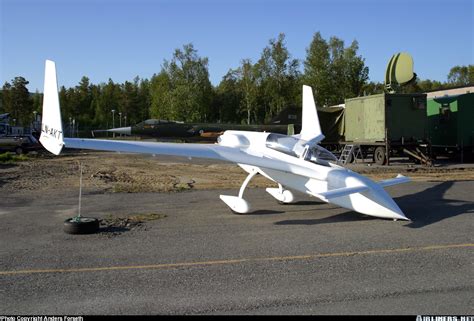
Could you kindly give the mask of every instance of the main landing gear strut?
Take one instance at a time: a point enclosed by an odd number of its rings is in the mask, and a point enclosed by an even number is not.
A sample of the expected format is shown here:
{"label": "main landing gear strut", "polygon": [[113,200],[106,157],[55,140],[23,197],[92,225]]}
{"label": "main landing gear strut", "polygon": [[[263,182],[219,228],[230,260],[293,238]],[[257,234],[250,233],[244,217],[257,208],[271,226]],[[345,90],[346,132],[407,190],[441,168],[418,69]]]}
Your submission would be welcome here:
{"label": "main landing gear strut", "polygon": [[[252,168],[240,188],[238,196],[224,195],[220,195],[220,199],[229,206],[232,211],[236,213],[241,214],[249,213],[251,208],[250,203],[243,199],[243,196],[245,189],[250,181],[258,172],[256,169]],[[271,195],[278,201],[282,203],[289,203],[293,202],[294,198],[293,194],[290,190],[285,190],[282,185],[278,183],[279,188],[266,188],[266,191]]]}

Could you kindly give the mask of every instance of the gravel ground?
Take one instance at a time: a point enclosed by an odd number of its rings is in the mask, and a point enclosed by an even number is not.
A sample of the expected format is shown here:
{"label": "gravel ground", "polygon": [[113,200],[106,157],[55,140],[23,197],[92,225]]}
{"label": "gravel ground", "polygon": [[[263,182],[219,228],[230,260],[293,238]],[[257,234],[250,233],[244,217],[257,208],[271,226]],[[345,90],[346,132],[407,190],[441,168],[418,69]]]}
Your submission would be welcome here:
{"label": "gravel ground", "polygon": [[[20,192],[31,193],[61,189],[66,186],[79,188],[79,163],[83,168],[83,189],[98,192],[176,192],[193,189],[204,189],[239,188],[247,174],[234,164],[210,160],[193,159],[189,160],[177,157],[157,156],[88,151],[80,152],[73,151],[57,157],[47,154],[40,154],[32,157],[27,161],[10,164],[0,164],[0,188],[5,192]],[[442,164],[435,167],[429,167],[394,161],[391,166],[379,166],[368,163],[351,164],[348,167],[375,180],[379,180],[393,177],[400,173],[409,177],[416,181],[431,181],[474,180],[474,164]],[[258,175],[250,182],[249,187],[267,187],[273,183]]]}

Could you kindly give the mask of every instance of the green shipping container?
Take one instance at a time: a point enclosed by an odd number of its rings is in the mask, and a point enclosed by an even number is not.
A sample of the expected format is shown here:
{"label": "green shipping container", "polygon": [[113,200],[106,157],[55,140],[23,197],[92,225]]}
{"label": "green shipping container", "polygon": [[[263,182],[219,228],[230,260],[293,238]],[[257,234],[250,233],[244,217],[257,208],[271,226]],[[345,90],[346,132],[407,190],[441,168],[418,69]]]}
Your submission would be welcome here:
{"label": "green shipping container", "polygon": [[389,94],[385,93],[381,94],[354,98],[345,100],[345,141],[350,142],[355,142],[359,144],[367,144],[380,143],[385,141],[385,132],[387,128],[388,139],[390,143],[397,142],[415,142],[424,141],[428,138],[426,120],[426,94]]}
{"label": "green shipping container", "polygon": [[431,140],[433,146],[454,147],[470,147],[474,146],[474,93],[468,93],[466,94],[440,97],[428,99],[427,110],[429,133]]}

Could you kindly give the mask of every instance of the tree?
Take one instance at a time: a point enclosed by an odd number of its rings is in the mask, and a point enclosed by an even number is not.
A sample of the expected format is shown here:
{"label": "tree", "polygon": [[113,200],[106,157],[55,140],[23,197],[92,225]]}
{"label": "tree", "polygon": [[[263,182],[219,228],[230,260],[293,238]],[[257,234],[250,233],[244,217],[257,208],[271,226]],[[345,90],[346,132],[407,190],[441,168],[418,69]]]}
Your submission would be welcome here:
{"label": "tree", "polygon": [[95,115],[96,124],[103,124],[100,126],[104,126],[110,128],[112,125],[113,121],[112,119],[113,115],[111,111],[114,110],[118,112],[121,98],[122,94],[120,89],[121,85],[114,83],[112,79],[109,79],[106,85],[102,83],[100,91],[100,96],[97,100],[96,106]]}
{"label": "tree", "polygon": [[256,110],[258,121],[264,120],[268,121],[285,108],[294,105],[295,101],[299,96],[299,83],[300,75],[298,70],[299,64],[298,59],[292,59],[286,46],[285,41],[285,35],[281,32],[277,39],[271,39],[268,46],[264,48],[261,57],[255,67],[255,75],[260,99],[259,104],[263,105],[263,109]]}
{"label": "tree", "polygon": [[370,82],[365,84],[364,84],[362,88],[362,95],[365,96],[371,95],[384,93],[385,89],[385,87],[384,83],[378,82]]}
{"label": "tree", "polygon": [[467,85],[474,84],[474,65],[470,65],[466,66],[454,66],[450,71],[448,75],[448,83],[454,86],[462,86]]}
{"label": "tree", "polygon": [[39,93],[38,89],[37,91],[36,89],[35,93],[32,98],[33,110],[34,111],[40,114],[41,114],[42,110],[42,106],[43,94]]}
{"label": "tree", "polygon": [[304,62],[304,76],[303,74],[304,83],[312,87],[314,91],[314,94],[317,106],[324,106],[329,100],[330,94],[332,90],[331,73],[331,65],[328,42],[321,36],[320,31],[314,34],[311,44],[306,51],[306,58]]}
{"label": "tree", "polygon": [[172,91],[171,80],[167,72],[163,69],[158,75],[154,74],[150,82],[150,97],[151,101],[150,110],[150,114],[152,118],[163,119],[173,119],[174,115],[172,111],[171,100],[171,93]]}
{"label": "tree", "polygon": [[11,86],[7,81],[3,87],[3,93],[2,100],[3,108],[5,112],[10,113],[10,117],[16,120],[15,125],[29,126],[33,119],[33,102],[31,98],[28,90],[26,87],[29,83],[25,78],[21,77],[15,77],[12,81]]}
{"label": "tree", "polygon": [[215,90],[215,99],[213,104],[218,113],[217,119],[221,122],[233,122],[240,123],[242,118],[240,111],[242,99],[242,91],[239,85],[238,72],[237,70],[230,69],[224,77],[220,83]]}
{"label": "tree", "polygon": [[364,60],[361,56],[357,56],[357,52],[359,48],[358,42],[355,39],[348,48],[344,49],[344,66],[345,70],[344,74],[345,78],[345,84],[344,97],[349,98],[355,97],[359,96],[363,94],[363,86],[367,83],[369,70],[365,65]]}
{"label": "tree", "polygon": [[138,87],[138,105],[136,111],[133,115],[126,115],[129,119],[130,124],[142,121],[148,119],[150,114],[149,111],[151,102],[150,91],[150,85],[151,87],[150,81],[146,79],[142,79]]}
{"label": "tree", "polygon": [[314,36],[309,48],[307,50],[307,55],[304,64],[305,68],[304,77],[305,83],[313,87],[316,93],[315,98],[318,106],[327,106],[341,103],[346,98],[356,97],[362,95],[364,91],[364,87],[368,79],[368,67],[365,66],[364,59],[356,54],[359,48],[358,43],[355,39],[348,48],[344,48],[344,41],[334,36],[330,38],[329,43],[324,40],[318,31]]}
{"label": "tree", "polygon": [[77,105],[73,105],[74,113],[76,120],[80,120],[82,124],[85,124],[93,119],[94,119],[95,113],[92,108],[92,87],[90,83],[89,78],[85,76],[83,76],[80,81],[78,86],[76,86],[75,97]]}
{"label": "tree", "polygon": [[211,104],[213,100],[213,93],[211,84],[209,80],[208,65],[208,58],[201,58],[197,53],[192,44],[183,45],[183,50],[177,48],[174,53],[171,61],[164,60],[161,73],[152,80],[151,89],[152,105],[151,110],[154,117],[164,115],[168,118],[190,122],[197,121],[209,121],[217,117],[217,113],[211,109]]}
{"label": "tree", "polygon": [[135,123],[141,114],[137,107],[139,107],[138,86],[139,79],[136,77],[133,82],[126,81],[121,87],[121,91],[122,93],[120,102],[120,106],[118,110],[121,114],[121,117],[128,115],[130,122]]}
{"label": "tree", "polygon": [[0,113],[6,113],[13,110],[12,109],[11,92],[10,93],[11,88],[11,84],[9,82],[5,82],[5,83],[2,88],[2,95],[1,100]]}
{"label": "tree", "polygon": [[251,124],[251,117],[253,113],[254,119],[258,118],[256,114],[257,104],[257,98],[256,75],[255,69],[252,64],[250,59],[243,59],[241,66],[238,70],[239,80],[239,87],[242,94],[242,98],[240,106],[243,111],[245,112],[247,120],[247,124]]}

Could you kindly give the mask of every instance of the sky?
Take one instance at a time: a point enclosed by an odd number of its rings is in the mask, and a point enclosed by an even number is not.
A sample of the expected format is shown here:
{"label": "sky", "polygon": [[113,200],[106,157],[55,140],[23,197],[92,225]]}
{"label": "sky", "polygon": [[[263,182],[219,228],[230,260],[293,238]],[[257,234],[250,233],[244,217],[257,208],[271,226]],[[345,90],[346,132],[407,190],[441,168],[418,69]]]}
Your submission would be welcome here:
{"label": "sky", "polygon": [[256,63],[264,48],[280,33],[286,34],[286,45],[292,57],[303,61],[314,34],[319,31],[327,41],[332,35],[344,40],[346,47],[355,39],[359,44],[359,53],[365,60],[371,81],[382,82],[386,66],[391,56],[398,52],[409,52],[413,57],[415,71],[421,79],[445,81],[452,66],[474,64],[473,15],[473,0],[282,0],[193,0],[60,0],[0,0],[1,22],[0,44],[1,50],[0,80],[2,85],[20,75],[30,81],[28,88],[31,92],[43,90],[44,59],[56,60],[59,86],[75,87],[83,76],[89,77],[92,83],[97,84],[111,80],[121,83],[136,77],[149,78],[160,71],[164,60],[171,60],[174,50],[192,42],[200,57],[209,57],[209,71],[211,83],[217,86],[230,68],[237,69],[242,59],[249,58]]}

